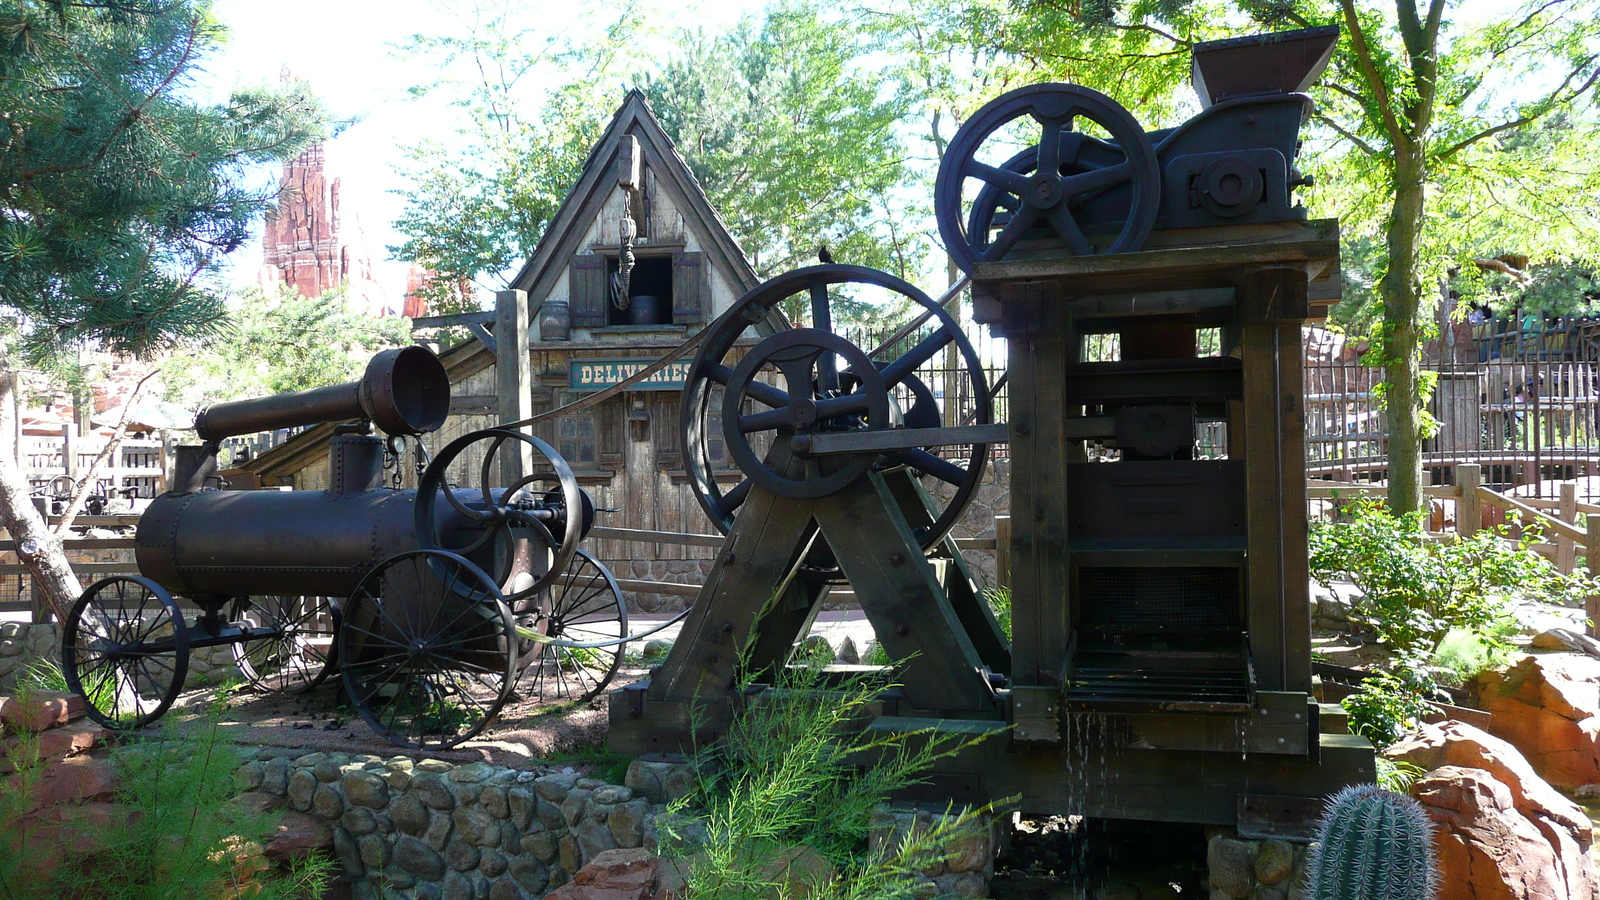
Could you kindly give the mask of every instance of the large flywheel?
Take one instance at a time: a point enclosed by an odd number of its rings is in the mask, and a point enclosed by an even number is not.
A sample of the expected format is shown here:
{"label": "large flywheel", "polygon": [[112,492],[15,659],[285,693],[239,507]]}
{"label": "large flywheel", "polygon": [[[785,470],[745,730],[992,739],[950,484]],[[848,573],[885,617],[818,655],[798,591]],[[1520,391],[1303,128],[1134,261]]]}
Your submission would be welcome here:
{"label": "large flywheel", "polygon": [[[727,532],[753,485],[784,498],[815,499],[837,491],[871,469],[905,467],[920,478],[940,505],[931,523],[916,530],[919,545],[926,550],[942,540],[964,512],[984,472],[988,444],[939,439],[940,414],[936,397],[915,373],[952,344],[957,348],[965,393],[973,398],[975,408],[964,424],[988,425],[992,418],[992,401],[978,354],[952,315],[916,287],[893,275],[865,267],[829,264],[802,268],[776,277],[752,289],[711,326],[686,380],[682,404],[684,445],[688,472],[699,502],[718,529]],[[903,296],[929,314],[928,326],[904,343],[869,352],[834,332],[833,306],[838,296],[867,285]],[[804,294],[811,313],[811,327],[779,331],[743,353],[736,345],[747,329],[789,298]],[[898,446],[893,433],[907,428],[930,437],[927,445]]]}

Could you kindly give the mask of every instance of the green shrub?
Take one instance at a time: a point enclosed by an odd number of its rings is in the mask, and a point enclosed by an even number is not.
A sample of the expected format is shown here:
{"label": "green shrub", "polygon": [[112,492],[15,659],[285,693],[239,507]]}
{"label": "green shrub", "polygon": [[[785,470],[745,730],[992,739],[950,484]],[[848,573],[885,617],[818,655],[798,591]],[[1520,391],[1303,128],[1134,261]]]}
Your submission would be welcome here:
{"label": "green shrub", "polygon": [[1495,637],[1495,624],[1507,615],[1509,598],[1518,597],[1575,606],[1595,588],[1586,572],[1566,576],[1529,548],[1540,539],[1538,529],[1530,524],[1514,542],[1505,526],[1441,540],[1430,539],[1424,534],[1422,513],[1392,516],[1380,502],[1364,501],[1351,506],[1349,520],[1313,527],[1310,537],[1310,571],[1323,585],[1340,579],[1352,582],[1360,592],[1351,617],[1372,627],[1381,640],[1395,651],[1429,653],[1452,629],[1471,629],[1492,647],[1505,645]]}
{"label": "green shrub", "polygon": [[1427,666],[1420,664],[1416,657],[1401,655],[1388,669],[1379,671],[1368,677],[1356,693],[1344,699],[1341,704],[1349,715],[1351,733],[1364,737],[1380,748],[1388,746],[1413,729],[1427,710],[1428,701],[1435,698],[1437,690]]}
{"label": "green shrub", "polygon": [[[322,896],[333,869],[330,859],[309,859],[285,873],[270,872],[260,850],[277,817],[255,813],[231,802],[238,759],[213,719],[198,725],[172,724],[156,738],[119,749],[116,757],[120,778],[118,806],[138,813],[97,825],[66,823],[44,837],[58,846],[94,848],[81,865],[59,865],[41,873],[31,865],[38,848],[26,833],[0,841],[0,895],[10,900],[52,900],[64,897],[92,897],[98,900],[168,900],[179,897],[273,900],[311,900]],[[37,778],[37,769],[0,779],[0,820],[13,821]]]}
{"label": "green shrub", "polygon": [[704,832],[695,840],[665,825],[664,851],[693,857],[688,895],[729,900],[777,896],[771,864],[781,849],[801,844],[819,852],[836,868],[839,878],[810,894],[811,900],[866,900],[870,898],[911,897],[918,871],[938,859],[940,841],[983,811],[967,809],[949,816],[939,825],[871,854],[865,847],[873,808],[896,789],[917,783],[938,760],[957,753],[971,741],[928,733],[894,734],[865,731],[877,695],[889,685],[882,675],[829,679],[818,666],[799,665],[774,676],[774,684],[755,694],[723,738],[692,755],[697,789],[672,807],[676,821],[694,821]]}
{"label": "green shrub", "polygon": [[1450,631],[1441,639],[1430,659],[1430,667],[1437,681],[1454,686],[1459,686],[1472,681],[1483,671],[1503,665],[1509,658],[1509,650],[1501,639],[1492,630],[1488,638],[1474,630],[1457,628]]}

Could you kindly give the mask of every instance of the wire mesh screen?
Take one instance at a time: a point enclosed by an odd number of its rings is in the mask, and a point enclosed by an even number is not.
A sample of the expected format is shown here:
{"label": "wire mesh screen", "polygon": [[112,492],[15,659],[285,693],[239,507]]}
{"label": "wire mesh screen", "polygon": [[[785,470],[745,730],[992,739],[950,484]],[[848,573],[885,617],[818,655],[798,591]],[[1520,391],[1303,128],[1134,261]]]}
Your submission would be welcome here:
{"label": "wire mesh screen", "polygon": [[1079,627],[1112,630],[1155,630],[1184,633],[1242,628],[1240,609],[1240,569],[1211,567],[1082,567],[1078,571],[1080,610]]}

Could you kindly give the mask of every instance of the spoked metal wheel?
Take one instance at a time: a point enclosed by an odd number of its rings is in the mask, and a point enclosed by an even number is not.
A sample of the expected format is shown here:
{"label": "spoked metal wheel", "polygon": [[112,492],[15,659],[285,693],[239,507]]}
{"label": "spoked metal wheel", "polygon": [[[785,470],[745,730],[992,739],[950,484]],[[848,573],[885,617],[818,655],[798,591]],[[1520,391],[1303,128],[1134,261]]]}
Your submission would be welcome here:
{"label": "spoked metal wheel", "polygon": [[[989,424],[993,401],[976,351],[951,314],[914,286],[890,274],[864,267],[831,264],[802,268],[775,277],[748,292],[713,324],[691,367],[682,396],[683,448],[692,489],[713,524],[726,534],[753,485],[785,497],[812,498],[828,495],[870,467],[908,469],[940,494],[931,523],[915,529],[919,546],[926,550],[941,541],[961,518],[982,478],[987,458],[986,443],[958,444],[953,460],[924,447],[807,459],[808,437],[934,426],[940,422],[936,399],[915,373],[952,345],[957,349],[965,391],[974,401],[970,424]],[[927,326],[901,344],[866,352],[832,332],[833,293],[873,287],[908,299],[932,316]],[[808,297],[814,327],[778,332],[740,356],[735,344],[750,324],[761,319],[774,307],[799,294]],[[780,472],[767,465],[765,449],[787,446],[800,460]],[[814,550],[806,562],[811,569],[832,569],[831,555]],[[729,484],[728,461],[745,477],[735,484]]]}
{"label": "spoked metal wheel", "polygon": [[109,728],[130,729],[140,728],[164,714],[183,687],[189,662],[189,637],[183,615],[171,595],[153,581],[137,576],[114,576],[92,584],[75,603],[63,626],[63,670],[69,689],[85,697],[88,717]]}
{"label": "spoked metal wheel", "polygon": [[254,689],[270,693],[299,693],[318,687],[335,668],[334,638],[339,628],[340,605],[328,597],[288,595],[242,597],[234,601],[230,617],[236,624],[262,635],[232,646],[235,664]]}
{"label": "spoked metal wheel", "polygon": [[[976,263],[1001,259],[1038,225],[1074,255],[1132,252],[1141,249],[1153,229],[1161,200],[1161,173],[1152,143],[1131,114],[1109,97],[1075,84],[1040,84],[1020,88],[996,98],[966,120],[943,155],[935,186],[935,212],[943,244],[956,264],[969,273]],[[1040,134],[1034,146],[1003,161],[989,154],[1012,144],[1004,136],[1019,126]]]}
{"label": "spoked metal wheel", "polygon": [[[473,561],[491,574],[509,603],[515,603],[542,590],[567,567],[578,544],[594,520],[593,501],[579,487],[566,461],[546,442],[519,431],[495,428],[469,433],[448,444],[429,465],[419,481],[415,525],[421,547],[454,552]],[[506,485],[503,472],[519,468],[527,474]]]}
{"label": "spoked metal wheel", "polygon": [[368,573],[344,605],[344,617],[336,639],[343,684],[359,714],[374,730],[398,746],[415,749],[448,749],[477,734],[496,716],[512,690],[516,659],[512,616],[497,586],[481,569],[457,554],[435,550],[415,550],[392,557]]}
{"label": "spoked metal wheel", "polygon": [[[628,635],[628,619],[621,591],[611,573],[590,554],[579,548],[568,568],[542,594],[530,599],[517,617],[519,624],[548,637],[572,644],[603,643]],[[620,643],[604,647],[566,647],[538,641],[523,641],[521,682],[524,690],[542,700],[554,702],[587,701],[598,695],[610,682],[620,666],[626,646]]]}

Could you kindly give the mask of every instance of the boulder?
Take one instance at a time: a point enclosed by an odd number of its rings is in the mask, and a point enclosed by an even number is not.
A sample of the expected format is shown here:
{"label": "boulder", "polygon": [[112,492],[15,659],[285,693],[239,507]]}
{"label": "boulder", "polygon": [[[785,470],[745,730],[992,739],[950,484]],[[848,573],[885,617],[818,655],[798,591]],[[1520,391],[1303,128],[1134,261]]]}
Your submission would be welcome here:
{"label": "boulder", "polygon": [[283,862],[297,860],[318,852],[331,852],[333,848],[333,830],[327,823],[317,817],[294,811],[286,811],[267,837],[268,842],[265,848],[265,857],[274,862]]}
{"label": "boulder", "polygon": [[1592,900],[1592,874],[1586,882],[1575,882],[1564,869],[1564,856],[1529,819],[1517,811],[1510,788],[1484,770],[1445,765],[1417,779],[1411,791],[1437,825],[1436,844],[1441,886],[1436,900]]}
{"label": "boulder", "polygon": [[22,697],[12,697],[0,699],[0,721],[10,731],[38,732],[70,723],[86,717],[85,701],[81,696],[64,692],[36,691]]}
{"label": "boulder", "polygon": [[1551,628],[1540,632],[1533,637],[1531,645],[1534,649],[1552,651],[1570,651],[1583,653],[1595,657],[1600,657],[1600,640],[1568,629],[1560,628]]}
{"label": "boulder", "polygon": [[545,900],[652,900],[660,886],[661,872],[665,862],[641,848],[607,850],[601,853],[574,874],[572,881],[545,895]]}
{"label": "boulder", "polygon": [[1571,788],[1600,781],[1600,660],[1584,657],[1528,656],[1504,671],[1489,671],[1479,677],[1479,688],[1484,708],[1490,713],[1489,731],[1520,749],[1537,773],[1556,787]]}

